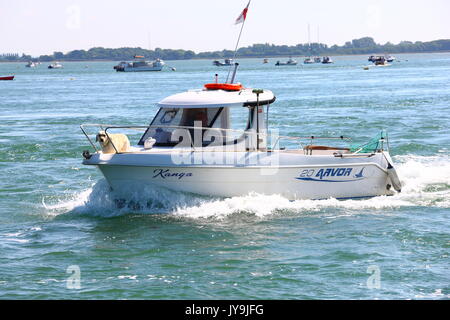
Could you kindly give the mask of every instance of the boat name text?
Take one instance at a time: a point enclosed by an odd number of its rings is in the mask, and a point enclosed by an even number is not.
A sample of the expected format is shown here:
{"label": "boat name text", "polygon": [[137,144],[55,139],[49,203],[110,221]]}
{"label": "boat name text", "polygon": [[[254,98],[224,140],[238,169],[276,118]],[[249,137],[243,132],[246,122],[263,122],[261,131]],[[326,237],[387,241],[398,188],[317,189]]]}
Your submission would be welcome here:
{"label": "boat name text", "polygon": [[160,178],[164,179],[174,177],[179,179],[180,180],[184,178],[185,177],[192,177],[192,173],[178,172],[171,172],[170,169],[155,169],[153,173],[154,173],[153,179],[154,178]]}

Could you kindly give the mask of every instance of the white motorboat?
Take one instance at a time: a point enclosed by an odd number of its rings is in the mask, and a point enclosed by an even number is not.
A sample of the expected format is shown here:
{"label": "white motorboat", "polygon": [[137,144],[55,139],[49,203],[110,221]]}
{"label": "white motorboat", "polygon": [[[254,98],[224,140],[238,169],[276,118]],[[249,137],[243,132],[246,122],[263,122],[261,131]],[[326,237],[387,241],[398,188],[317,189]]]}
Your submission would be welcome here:
{"label": "white motorboat", "polygon": [[59,69],[63,68],[63,65],[58,62],[57,62],[50,64],[48,67],[48,69]]}
{"label": "white motorboat", "polygon": [[325,64],[332,64],[335,62],[328,56],[326,56],[322,58],[322,62],[320,63]]}
{"label": "white motorboat", "polygon": [[114,69],[118,72],[136,72],[157,71],[161,71],[166,63],[164,61],[160,59],[156,59],[153,61],[145,61],[143,56],[135,56],[135,59],[142,59],[137,61],[129,62],[122,62],[115,66],[114,65]]}
{"label": "white motorboat", "polygon": [[33,68],[37,66],[38,65],[34,62],[30,61],[24,66],[28,68]]}
{"label": "white motorboat", "polygon": [[278,66],[295,66],[299,63],[295,60],[294,61],[291,57],[285,62],[283,62],[277,61],[275,65]]}
{"label": "white motorboat", "polygon": [[313,64],[315,63],[312,57],[307,57],[305,58],[303,63],[306,64]]}
{"label": "white motorboat", "polygon": [[395,61],[396,59],[396,57],[389,55],[388,55],[385,57],[387,62],[391,63]]}
{"label": "white motorboat", "polygon": [[373,59],[373,62],[375,66],[389,66],[388,62],[384,56],[378,56]]}
{"label": "white motorboat", "polygon": [[[184,192],[208,196],[230,197],[256,193],[269,195],[278,194],[290,199],[360,198],[394,194],[393,188],[400,193],[401,185],[389,154],[387,136],[383,133],[367,144],[357,147],[337,146],[349,139],[344,137],[327,138],[313,137],[283,137],[276,134],[277,130],[268,131],[268,109],[275,101],[275,95],[269,90],[252,90],[234,82],[236,69],[231,82],[206,84],[204,89],[191,90],[167,97],[157,104],[159,110],[149,125],[143,126],[81,125],[81,129],[94,149],[94,154],[87,150],[83,152],[83,164],[98,167],[115,193],[126,199],[146,188],[164,188],[177,192]],[[139,129],[143,131],[134,145],[121,150],[113,133],[120,131],[119,136],[125,139],[122,133]],[[229,115],[243,109],[248,111],[247,123],[242,131],[232,129]],[[111,143],[112,148],[104,152],[91,140],[92,126],[101,130],[97,136],[101,141]],[[318,141],[333,140],[337,145],[331,147]],[[290,142],[288,149],[281,146],[284,140]]]}
{"label": "white motorboat", "polygon": [[225,59],[224,62],[218,61],[220,60],[215,60],[213,61],[213,65],[218,66],[232,66],[233,64],[233,59]]}

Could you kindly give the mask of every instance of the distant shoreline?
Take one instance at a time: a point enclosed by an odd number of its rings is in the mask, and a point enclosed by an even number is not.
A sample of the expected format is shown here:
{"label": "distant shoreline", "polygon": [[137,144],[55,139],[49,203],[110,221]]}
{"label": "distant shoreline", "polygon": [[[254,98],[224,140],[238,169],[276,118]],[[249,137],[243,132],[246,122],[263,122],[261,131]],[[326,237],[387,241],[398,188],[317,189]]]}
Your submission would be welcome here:
{"label": "distant shoreline", "polygon": [[[292,58],[301,57],[307,57],[307,55],[275,55],[273,56],[262,56],[258,57],[246,56],[237,56],[236,59],[262,59],[266,58],[268,59],[285,58],[294,57]],[[124,60],[100,59],[73,60],[59,59],[48,61],[40,61],[41,63],[45,63],[54,61],[65,62],[110,62],[115,63]],[[435,51],[417,52],[413,52],[391,53],[391,55],[422,54],[429,54],[450,53],[450,50],[446,50],[442,51]],[[332,57],[355,56],[365,56],[369,57],[371,55],[384,55],[380,53],[366,54],[357,53],[359,54],[343,54],[313,55],[310,56],[328,56]],[[193,58],[191,59],[168,59],[165,61],[187,61],[212,60],[223,59],[221,58]],[[0,64],[26,63],[31,60],[20,60],[18,61],[0,61]],[[134,60],[132,59],[128,59],[127,61]]]}
{"label": "distant shoreline", "polygon": [[[336,45],[331,46],[321,43],[315,43],[291,45],[278,45],[267,43],[261,43],[239,48],[236,56],[240,58],[271,58],[314,56],[331,56],[396,54],[433,53],[446,52],[450,51],[450,39],[443,39],[425,42],[418,41],[414,42],[408,41],[403,41],[397,44],[388,43],[384,44],[377,44],[372,37],[365,37],[358,39],[354,39],[340,46]],[[191,50],[177,49],[167,49],[157,48],[150,50],[139,47],[128,47],[114,48],[94,47],[87,50],[73,50],[67,53],[59,52],[53,52],[53,54],[43,55],[36,57],[27,54],[9,53],[0,54],[0,61],[11,62],[38,61],[42,62],[59,61],[72,61],[76,62],[89,61],[128,61],[136,56],[142,56],[150,60],[158,58],[168,61],[210,59],[221,59],[230,58],[236,55],[234,51],[226,49],[219,51],[195,52]]]}

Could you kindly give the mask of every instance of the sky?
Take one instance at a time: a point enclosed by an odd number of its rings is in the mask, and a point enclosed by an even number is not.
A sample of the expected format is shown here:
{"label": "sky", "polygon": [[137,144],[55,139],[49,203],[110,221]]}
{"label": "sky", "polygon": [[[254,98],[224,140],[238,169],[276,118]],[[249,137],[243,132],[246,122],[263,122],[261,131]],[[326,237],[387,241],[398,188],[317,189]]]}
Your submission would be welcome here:
{"label": "sky", "polygon": [[[0,0],[0,53],[24,53],[34,55],[51,54],[55,51],[67,52],[75,49],[133,47],[195,50],[195,52],[234,49],[241,25],[233,25],[249,0],[230,0],[226,1],[210,0],[130,0],[126,1],[108,0]],[[408,41],[427,41],[441,39],[450,39],[450,0],[323,0],[313,1],[291,0],[252,0],[249,9],[239,47],[260,43],[295,45],[299,43],[316,42],[341,45],[348,41],[367,36],[373,37],[377,43]],[[310,30],[308,38],[308,24]]]}

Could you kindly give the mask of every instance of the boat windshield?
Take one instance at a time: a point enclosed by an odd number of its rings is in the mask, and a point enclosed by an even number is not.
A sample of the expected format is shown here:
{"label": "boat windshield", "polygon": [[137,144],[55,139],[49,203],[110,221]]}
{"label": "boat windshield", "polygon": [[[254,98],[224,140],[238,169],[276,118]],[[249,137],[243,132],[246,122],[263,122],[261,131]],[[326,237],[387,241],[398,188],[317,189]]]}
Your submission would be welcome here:
{"label": "boat windshield", "polygon": [[[181,128],[179,127],[195,127],[212,128],[215,123],[224,122],[222,121],[216,121],[222,113],[223,108],[217,107],[219,108],[161,108],[155,117],[147,130],[140,140],[139,145],[143,145],[146,140],[151,137],[156,140],[156,146],[175,146],[181,142],[180,137],[181,135],[185,140],[185,135],[189,140],[193,135],[193,129]],[[220,123],[218,127],[222,127]]]}

